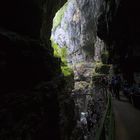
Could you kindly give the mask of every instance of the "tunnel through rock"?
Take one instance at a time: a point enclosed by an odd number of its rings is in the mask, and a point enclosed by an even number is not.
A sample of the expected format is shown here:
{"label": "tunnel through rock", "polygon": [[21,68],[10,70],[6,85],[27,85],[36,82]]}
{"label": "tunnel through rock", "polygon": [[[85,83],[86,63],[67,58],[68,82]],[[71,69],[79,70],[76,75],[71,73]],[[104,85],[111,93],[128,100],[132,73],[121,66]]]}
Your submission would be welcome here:
{"label": "tunnel through rock", "polygon": [[[10,1],[6,0],[0,2],[0,125],[0,140],[16,140],[21,139],[26,140],[33,139],[74,140],[83,139],[84,135],[80,125],[77,120],[79,120],[83,111],[86,115],[87,109],[93,114],[93,124],[98,124],[103,112],[105,108],[105,102],[102,89],[99,89],[99,79],[109,74],[109,69],[113,69],[117,73],[121,73],[132,84],[134,79],[138,81],[139,69],[139,19],[139,4],[137,0],[132,1],[120,0],[47,0],[14,0]],[[96,132],[93,132],[92,138],[95,136]],[[50,46],[52,41],[53,47]],[[59,13],[55,14],[59,9]]]}
{"label": "tunnel through rock", "polygon": [[[93,122],[93,126],[94,132],[91,134],[94,139],[95,135],[95,129],[99,124],[102,116],[105,109],[105,94],[102,90],[101,85],[96,85],[96,81],[103,77],[107,77],[109,73],[111,65],[108,63],[109,53],[107,49],[107,45],[105,41],[99,38],[97,33],[99,29],[100,23],[103,19],[99,20],[102,18],[102,15],[106,16],[106,6],[107,4],[109,9],[113,7],[109,3],[105,3],[102,1],[89,1],[81,0],[79,1],[73,0],[67,2],[55,15],[53,20],[53,24],[51,36],[52,46],[54,49],[54,56],[60,58],[62,62],[61,65],[62,73],[67,77],[70,72],[70,68],[74,75],[74,87],[72,91],[72,96],[75,102],[75,108],[77,121],[77,125],[84,123],[83,114],[88,115]],[[89,133],[85,132],[85,136]],[[107,21],[104,23],[108,24]],[[106,27],[107,25],[101,25],[104,26]],[[65,70],[63,69],[65,65]],[[83,129],[82,125],[81,129]]]}

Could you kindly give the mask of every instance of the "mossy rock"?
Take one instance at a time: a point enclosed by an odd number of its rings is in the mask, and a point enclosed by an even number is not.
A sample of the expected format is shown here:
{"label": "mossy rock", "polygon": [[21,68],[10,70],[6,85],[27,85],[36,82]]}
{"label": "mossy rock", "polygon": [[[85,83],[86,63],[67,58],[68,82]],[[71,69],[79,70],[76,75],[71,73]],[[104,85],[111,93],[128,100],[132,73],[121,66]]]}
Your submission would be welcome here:
{"label": "mossy rock", "polygon": [[73,71],[69,66],[65,65],[66,66],[61,66],[62,74],[63,72],[64,76],[68,76],[73,75]]}
{"label": "mossy rock", "polygon": [[101,83],[101,79],[107,75],[103,74],[94,73],[92,79],[92,86],[95,85],[100,85]]}
{"label": "mossy rock", "polygon": [[107,75],[104,74],[94,73],[92,77],[92,81],[95,82],[99,82],[101,79],[102,78]]}
{"label": "mossy rock", "polygon": [[101,59],[103,64],[107,64],[109,56],[109,55],[108,51],[103,51],[101,54]]}
{"label": "mossy rock", "polygon": [[85,81],[81,81],[79,82],[75,82],[75,90],[84,90],[88,88],[89,87],[89,83]]}
{"label": "mossy rock", "polygon": [[73,71],[71,67],[69,65],[68,67],[67,58],[67,47],[65,46],[60,48],[57,43],[54,42],[53,38],[51,38],[52,46],[54,51],[53,55],[54,53],[54,57],[62,59],[61,60],[61,70],[64,75],[65,76],[69,76],[73,74]]}
{"label": "mossy rock", "polygon": [[110,65],[99,63],[101,64],[96,65],[95,70],[96,73],[103,74],[109,74],[110,66]]}

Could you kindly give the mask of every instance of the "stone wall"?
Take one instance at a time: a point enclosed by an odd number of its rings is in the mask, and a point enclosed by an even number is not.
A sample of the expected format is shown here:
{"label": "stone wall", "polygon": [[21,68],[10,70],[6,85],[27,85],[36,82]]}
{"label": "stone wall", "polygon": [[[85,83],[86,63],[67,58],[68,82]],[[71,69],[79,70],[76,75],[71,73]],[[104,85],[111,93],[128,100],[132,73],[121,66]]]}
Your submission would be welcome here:
{"label": "stone wall", "polygon": [[[0,139],[3,140],[7,139],[11,140],[24,139],[24,140],[28,139],[48,139],[59,140],[61,134],[65,137],[71,134],[72,129],[74,126],[74,115],[72,111],[70,115],[68,115],[68,112],[64,112],[64,105],[68,107],[72,106],[71,110],[74,111],[74,104],[71,98],[65,85],[65,78],[61,74],[60,63],[60,59],[53,57],[53,51],[50,44],[50,37],[52,25],[52,21],[56,11],[63,5],[65,1],[61,0],[40,0],[25,0],[17,1],[19,0],[7,1],[8,0],[0,2],[0,62],[0,113],[0,124],[1,122],[0,131]],[[65,117],[65,127],[60,123]],[[65,132],[64,132],[63,128],[65,128]]]}

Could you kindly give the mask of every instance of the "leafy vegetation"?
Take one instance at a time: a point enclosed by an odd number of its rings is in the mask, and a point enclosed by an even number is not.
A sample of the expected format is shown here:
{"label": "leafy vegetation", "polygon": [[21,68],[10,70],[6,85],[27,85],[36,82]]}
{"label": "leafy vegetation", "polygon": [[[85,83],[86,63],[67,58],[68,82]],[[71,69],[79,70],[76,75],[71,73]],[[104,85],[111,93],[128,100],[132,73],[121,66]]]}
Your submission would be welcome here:
{"label": "leafy vegetation", "polygon": [[61,66],[62,74],[63,72],[64,76],[68,76],[73,74],[73,73],[72,69],[68,66]]}
{"label": "leafy vegetation", "polygon": [[57,44],[52,40],[54,39],[51,39],[52,43],[52,46],[54,50],[54,56],[60,58],[61,60],[61,66],[62,74],[63,72],[64,76],[68,76],[72,74],[73,72],[71,68],[70,67],[69,65],[68,67],[67,60],[67,48],[65,47],[60,48],[58,45],[59,44]]}
{"label": "leafy vegetation", "polygon": [[[54,56],[60,58],[61,60],[61,70],[64,75],[65,76],[69,76],[73,74],[73,72],[71,68],[70,67],[69,65],[68,67],[67,58],[67,49],[64,45],[64,47],[59,47],[57,43],[54,42],[52,36],[51,38],[52,46],[54,50]],[[54,18],[53,21],[53,29],[51,30],[55,30],[61,23],[61,21],[63,17],[67,7],[68,3],[69,2],[65,3],[63,7],[56,13]]]}

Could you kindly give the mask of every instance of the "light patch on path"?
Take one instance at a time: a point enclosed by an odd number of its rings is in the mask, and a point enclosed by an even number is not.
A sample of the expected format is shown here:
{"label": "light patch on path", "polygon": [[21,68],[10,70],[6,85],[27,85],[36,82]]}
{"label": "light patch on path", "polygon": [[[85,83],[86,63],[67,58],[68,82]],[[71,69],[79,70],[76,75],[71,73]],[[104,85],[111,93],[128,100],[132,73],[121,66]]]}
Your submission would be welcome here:
{"label": "light patch on path", "polygon": [[115,118],[118,118],[115,120],[115,124],[116,134],[115,133],[116,137],[115,140],[128,140],[127,132],[122,120],[121,119],[120,114],[116,109],[115,114]]}
{"label": "light patch on path", "polygon": [[140,110],[137,109],[133,107],[133,105],[129,103],[127,99],[122,95],[119,97],[121,97],[121,101],[119,101],[115,99],[113,99],[113,107],[115,116],[115,120],[116,134],[115,140],[140,140]]}

